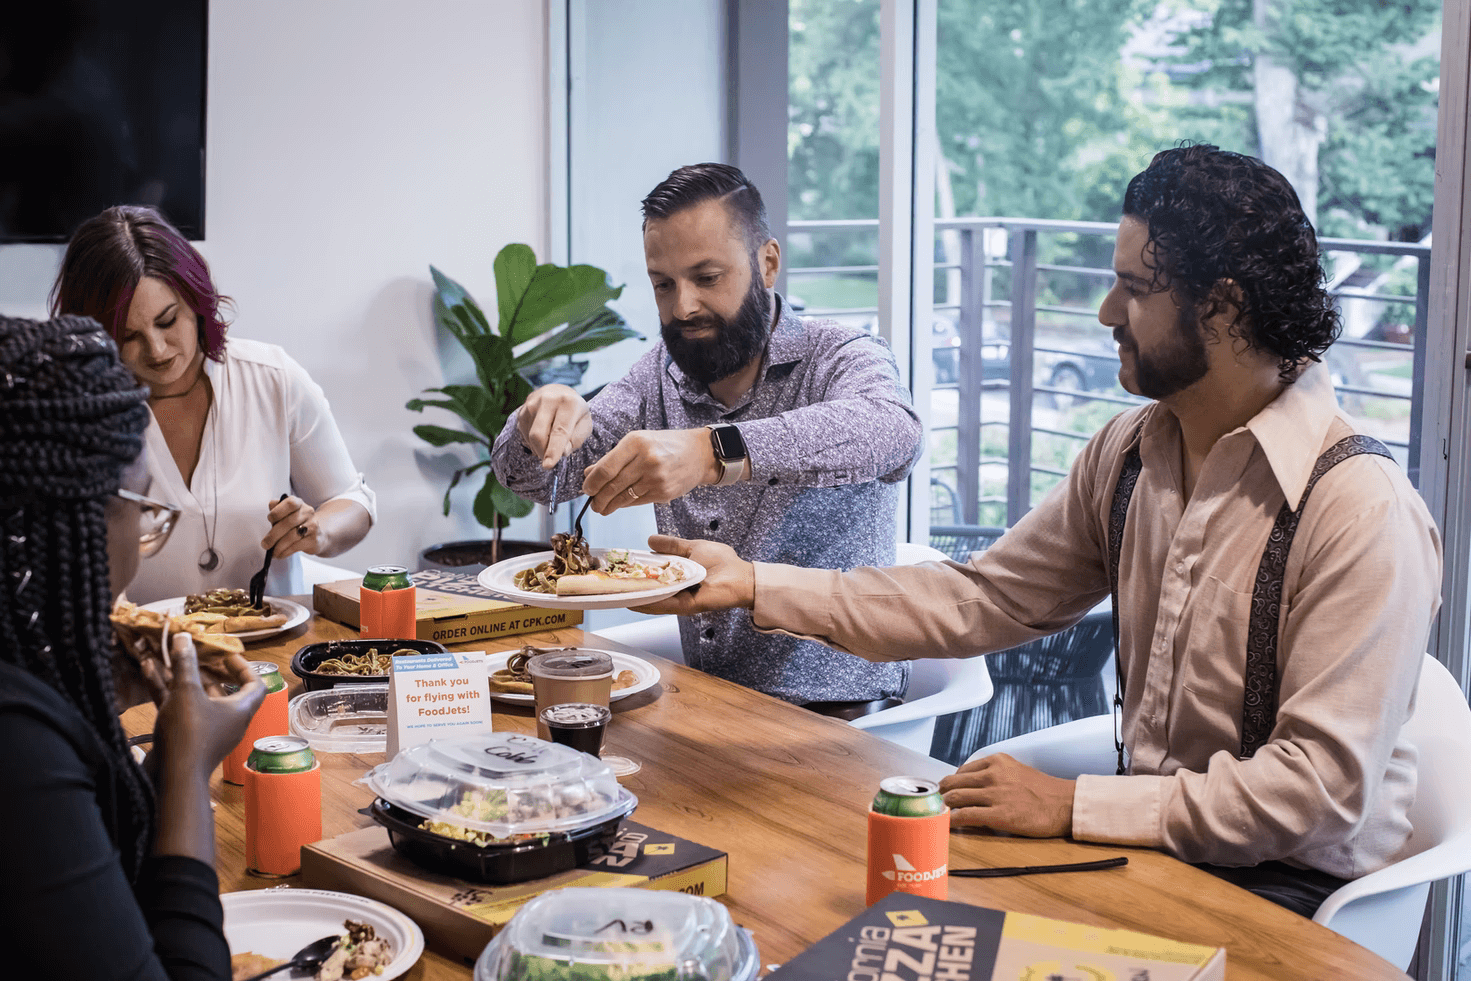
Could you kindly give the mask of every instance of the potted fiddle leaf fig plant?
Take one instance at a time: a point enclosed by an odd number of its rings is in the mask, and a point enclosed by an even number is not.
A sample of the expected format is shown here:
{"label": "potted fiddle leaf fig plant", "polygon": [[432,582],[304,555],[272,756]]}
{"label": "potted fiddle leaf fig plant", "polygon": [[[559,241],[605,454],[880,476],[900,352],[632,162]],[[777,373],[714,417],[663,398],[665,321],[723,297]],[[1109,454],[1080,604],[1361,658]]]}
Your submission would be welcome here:
{"label": "potted fiddle leaf fig plant", "polygon": [[512,518],[526,516],[535,506],[501,485],[490,468],[489,451],[512,412],[522,405],[534,387],[528,379],[556,358],[595,351],[629,337],[640,337],[608,303],[620,295],[623,287],[610,285],[605,271],[595,266],[538,264],[530,246],[510,243],[494,259],[497,319],[494,326],[477,302],[462,286],[431,265],[435,291],[432,303],[436,319],[469,354],[476,374],[475,384],[450,384],[425,390],[442,398],[412,398],[405,407],[417,412],[429,407],[444,409],[460,417],[462,429],[426,423],[414,427],[415,434],[436,448],[465,443],[476,447],[478,460],[454,471],[444,495],[443,513],[449,515],[452,492],[462,480],[484,470],[483,482],[474,497],[473,515],[493,535],[490,542],[448,543],[428,549],[422,557],[430,565],[455,566],[499,562],[503,557],[502,531]]}

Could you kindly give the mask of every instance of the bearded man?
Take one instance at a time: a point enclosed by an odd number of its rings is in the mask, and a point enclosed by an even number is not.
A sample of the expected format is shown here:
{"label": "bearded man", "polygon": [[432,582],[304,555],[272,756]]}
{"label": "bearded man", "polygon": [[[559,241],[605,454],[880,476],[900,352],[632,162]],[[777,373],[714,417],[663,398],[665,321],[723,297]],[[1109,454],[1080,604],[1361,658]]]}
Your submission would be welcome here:
{"label": "bearded man", "polygon": [[708,569],[704,582],[646,610],[681,613],[725,607],[748,608],[757,627],[808,636],[874,660],[996,652],[1066,628],[1111,593],[1118,627],[1117,773],[1060,780],[999,753],[967,763],[941,783],[953,824],[1023,835],[1159,848],[1308,917],[1343,883],[1396,861],[1412,832],[1407,813],[1416,791],[1416,751],[1405,735],[1432,621],[1440,604],[1441,548],[1438,532],[1420,497],[1389,453],[1339,409],[1322,355],[1340,330],[1314,231],[1286,178],[1259,160],[1204,144],[1163,151],[1127,185],[1113,259],[1115,278],[1097,314],[1119,343],[1123,388],[1154,400],[1111,419],[1080,454],[1066,479],[994,545],[968,562],[826,572],[743,561],[717,544],[654,538],[655,549],[694,558]]}
{"label": "bearded man", "polygon": [[[736,167],[708,162],[676,169],[643,200],[645,258],[661,321],[661,342],[589,402],[567,386],[547,385],[533,392],[500,433],[490,458],[498,480],[521,496],[547,504],[586,494],[599,514],[652,502],[661,534],[719,540],[745,559],[827,569],[889,565],[894,561],[899,487],[923,450],[923,430],[887,345],[865,332],[829,321],[797,318],[773,289],[780,267],[780,244],[771,236],[759,191]],[[908,662],[875,663],[792,636],[756,633],[746,610],[721,610],[679,618],[685,661],[695,668],[822,712],[849,718],[892,705],[908,686]],[[553,474],[559,472],[558,501],[549,501]]]}

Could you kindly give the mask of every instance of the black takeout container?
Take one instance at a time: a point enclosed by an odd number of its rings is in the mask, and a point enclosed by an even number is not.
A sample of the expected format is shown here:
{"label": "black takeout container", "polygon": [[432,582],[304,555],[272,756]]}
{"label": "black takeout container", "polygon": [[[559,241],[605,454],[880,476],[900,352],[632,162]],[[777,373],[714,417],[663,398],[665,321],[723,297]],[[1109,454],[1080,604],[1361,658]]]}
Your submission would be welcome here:
{"label": "black takeout container", "polygon": [[472,881],[494,885],[504,885],[542,878],[585,865],[608,851],[616,839],[624,813],[617,814],[590,826],[566,832],[549,832],[544,839],[501,845],[481,845],[446,837],[420,827],[423,819],[381,798],[375,798],[365,813],[387,830],[393,847],[412,862],[428,870]]}
{"label": "black takeout container", "polygon": [[405,648],[419,654],[447,653],[447,648],[435,641],[384,639],[344,639],[309,644],[302,647],[295,653],[290,664],[291,671],[301,679],[307,691],[327,689],[346,683],[385,683],[388,675],[351,675],[315,672],[316,666],[329,659],[347,654],[360,655],[373,648],[388,653]]}

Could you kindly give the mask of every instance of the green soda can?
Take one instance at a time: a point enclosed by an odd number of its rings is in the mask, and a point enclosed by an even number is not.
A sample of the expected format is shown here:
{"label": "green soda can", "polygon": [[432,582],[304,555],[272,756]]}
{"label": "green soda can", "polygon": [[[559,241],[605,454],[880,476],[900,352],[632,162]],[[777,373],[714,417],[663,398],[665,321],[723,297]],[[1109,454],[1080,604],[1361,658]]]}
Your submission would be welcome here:
{"label": "green soda can", "polygon": [[316,765],[315,757],[306,739],[294,736],[267,736],[256,741],[246,763],[247,767],[259,773],[276,774],[287,774],[308,771]]}
{"label": "green soda can", "polygon": [[367,570],[362,581],[362,586],[366,589],[377,592],[383,592],[406,588],[413,584],[407,568],[400,566],[384,565],[371,567]]}
{"label": "green soda can", "polygon": [[247,761],[244,788],[247,872],[266,877],[280,877],[296,874],[301,868],[301,851],[304,846],[321,839],[321,768],[305,739],[295,736],[272,735],[258,739]]}
{"label": "green soda can", "polygon": [[252,671],[265,683],[268,697],[271,693],[285,690],[286,686],[278,665],[269,661],[250,661],[248,663]]}
{"label": "green soda can", "polygon": [[376,566],[368,568],[360,586],[359,597],[360,637],[367,639],[416,639],[417,633],[416,590],[407,569],[401,566]]}
{"label": "green soda can", "polygon": [[872,802],[871,809],[874,813],[898,817],[927,817],[943,813],[947,809],[936,781],[923,778],[904,776],[894,776],[881,780],[880,788]]}
{"label": "green soda can", "polygon": [[[243,737],[223,761],[223,779],[229,783],[243,786],[246,762],[257,740],[270,736],[290,733],[289,718],[289,693],[279,668],[275,663],[261,660],[248,662],[251,671],[266,685],[267,695],[250,722]],[[238,690],[235,685],[225,685],[226,692]]]}

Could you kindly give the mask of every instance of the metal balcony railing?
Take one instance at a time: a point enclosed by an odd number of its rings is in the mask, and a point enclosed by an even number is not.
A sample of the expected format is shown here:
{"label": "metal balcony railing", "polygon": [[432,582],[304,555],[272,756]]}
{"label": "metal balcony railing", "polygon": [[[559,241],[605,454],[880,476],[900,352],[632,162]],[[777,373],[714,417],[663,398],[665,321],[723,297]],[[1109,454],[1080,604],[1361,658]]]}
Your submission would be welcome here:
{"label": "metal balcony railing", "polygon": [[[959,261],[934,263],[938,272],[958,271],[960,284],[949,302],[936,302],[936,313],[955,316],[959,355],[954,378],[934,387],[957,389],[956,424],[932,427],[932,433],[956,431],[955,465],[930,468],[954,497],[953,516],[941,524],[992,524],[1003,504],[1006,525],[1014,524],[1031,506],[1034,475],[1063,476],[1066,471],[1033,458],[1036,434],[1084,443],[1092,434],[1033,423],[1034,399],[1040,395],[1077,404],[1103,403],[1125,407],[1143,401],[1120,390],[1078,390],[1037,382],[1037,356],[1086,357],[1088,353],[1037,338],[1039,313],[1054,325],[1080,317],[1096,323],[1097,308],[1039,301],[1039,274],[1058,279],[1112,281],[1112,268],[1040,262],[1039,244],[1044,236],[1063,235],[1113,240],[1117,229],[1112,223],[986,217],[935,220],[936,235],[958,238]],[[1332,290],[1339,300],[1414,307],[1413,322],[1407,344],[1343,336],[1330,353],[1347,367],[1334,375],[1340,400],[1346,404],[1376,399],[1410,402],[1408,433],[1381,439],[1399,453],[1416,481],[1430,266],[1428,245],[1326,238],[1319,241],[1324,252],[1396,256],[1415,262],[1415,294],[1403,295],[1340,285]],[[1412,354],[1409,391],[1377,387],[1355,370],[1355,351]],[[788,237],[877,233],[877,220],[789,221]],[[871,264],[795,266],[787,269],[791,292],[800,294],[803,277],[876,277],[879,266]],[[805,315],[861,317],[876,323],[877,307],[809,307]],[[983,455],[982,432],[992,426],[1006,429],[1006,456]],[[1004,390],[1008,395],[1005,417],[985,418],[983,393]],[[1005,494],[984,491],[983,471],[1005,467]],[[1008,357],[1003,371],[985,351],[1005,347]],[[930,333],[915,348],[916,357],[928,356]],[[951,485],[942,481],[946,472],[954,473]]]}

